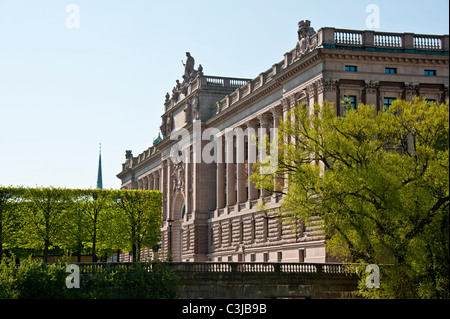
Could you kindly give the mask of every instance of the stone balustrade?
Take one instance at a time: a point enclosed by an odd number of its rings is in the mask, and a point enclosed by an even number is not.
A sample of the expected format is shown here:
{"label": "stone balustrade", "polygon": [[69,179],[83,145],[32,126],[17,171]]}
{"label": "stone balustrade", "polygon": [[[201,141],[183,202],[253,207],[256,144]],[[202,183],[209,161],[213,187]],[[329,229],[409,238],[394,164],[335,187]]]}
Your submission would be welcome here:
{"label": "stone balustrade", "polygon": [[235,89],[239,88],[247,83],[248,79],[239,78],[221,77],[215,76],[199,75],[194,79],[190,81],[188,85],[186,90],[186,94],[180,93],[176,99],[171,98],[165,102],[166,111],[167,111],[173,108],[182,101],[193,92],[196,90],[201,89],[205,90],[223,88],[228,90],[231,89]]}
{"label": "stone balustrade", "polygon": [[[306,298],[347,299],[357,298],[355,291],[357,290],[359,277],[344,264],[322,263],[288,263],[226,262],[164,262],[177,278],[177,298],[186,299],[243,299],[284,298]],[[85,277],[93,273],[99,273],[107,269],[121,272],[125,272],[134,267],[143,267],[149,271],[154,267],[158,267],[159,263],[76,263],[80,268],[80,274]]]}
{"label": "stone balustrade", "polygon": [[[318,30],[318,32],[311,37],[311,43],[317,44],[316,48],[348,49],[355,48],[369,50],[402,50],[406,53],[411,52],[419,52],[448,55],[449,47],[449,35],[421,35],[410,33],[394,33],[370,31],[365,31],[338,29],[325,27]],[[241,83],[237,90],[216,103],[217,114],[237,103],[251,93],[271,82],[276,75],[288,67],[299,59],[296,48],[284,54],[285,58],[252,80],[245,83]]]}
{"label": "stone balustrade", "polygon": [[421,35],[410,33],[397,33],[379,32],[367,30],[366,31],[350,30],[330,28],[322,28],[316,33],[317,39],[318,47],[327,47],[327,45],[346,46],[350,47],[383,48],[402,49],[406,50],[410,49],[417,50],[440,51],[444,52],[449,50],[449,35]]}
{"label": "stone balustrade", "polygon": [[[243,273],[299,273],[318,274],[322,273],[327,274],[347,274],[354,273],[348,266],[348,264],[334,263],[294,263],[272,262],[164,262],[172,271],[176,273],[180,272],[199,273],[207,272],[224,273],[234,272]],[[159,264],[147,263],[113,262],[98,262],[96,263],[76,263],[79,267],[82,274],[98,273],[106,270],[123,271],[135,267],[144,267],[151,272],[153,266]]]}

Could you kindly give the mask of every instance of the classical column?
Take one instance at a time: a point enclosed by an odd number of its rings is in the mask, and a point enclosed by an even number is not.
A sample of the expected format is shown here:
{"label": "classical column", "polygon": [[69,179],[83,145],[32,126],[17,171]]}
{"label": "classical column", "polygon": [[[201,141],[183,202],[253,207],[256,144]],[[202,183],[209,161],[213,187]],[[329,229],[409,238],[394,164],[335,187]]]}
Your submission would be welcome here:
{"label": "classical column", "polygon": [[161,163],[161,190],[163,193],[163,220],[171,219],[169,218],[167,207],[167,183],[168,185],[167,177],[167,173],[166,162],[164,159]]}
{"label": "classical column", "polygon": [[237,178],[236,176],[237,182],[237,201],[239,204],[247,201],[246,190],[246,186],[245,165],[245,155],[244,157],[245,152],[244,147],[245,149],[245,144],[241,139],[238,143],[238,139],[244,138],[242,137],[236,137],[236,170]]}
{"label": "classical column", "polygon": [[216,170],[217,177],[216,184],[217,206],[217,210],[225,207],[226,200],[225,197],[225,172],[224,153],[224,149],[223,136],[218,139],[218,143],[220,143],[217,148],[216,163],[217,161]]}
{"label": "classical column", "polygon": [[154,190],[153,183],[154,183],[154,179],[153,174],[150,174],[148,177],[148,182],[147,189],[150,190]]}
{"label": "classical column", "polygon": [[255,120],[251,120],[246,123],[247,127],[248,134],[247,135],[248,139],[247,143],[248,151],[247,170],[248,194],[248,199],[253,200],[257,198],[257,190],[254,183],[249,179],[252,174],[252,167],[256,160],[256,156],[257,152],[256,147],[253,143],[252,139],[252,135],[256,135],[256,131],[257,125]]}
{"label": "classical column", "polygon": [[167,187],[166,196],[166,200],[167,214],[170,219],[173,219],[172,204],[173,183],[172,172],[173,174],[173,164],[170,159],[167,159],[166,172],[167,170],[166,181]]}
{"label": "classical column", "polygon": [[153,175],[153,190],[157,190],[161,189],[159,187],[159,172],[155,172]]}
{"label": "classical column", "polygon": [[343,108],[340,104],[339,89],[339,80],[335,79],[327,79],[321,78],[316,82],[318,97],[318,102],[321,106],[324,100],[326,100],[329,102],[334,102],[336,109],[336,115],[339,116],[343,114]]}
{"label": "classical column", "polygon": [[191,212],[192,208],[192,205],[189,194],[190,185],[190,181],[192,173],[192,167],[190,162],[191,161],[186,159],[183,165],[184,165],[184,189],[185,209],[185,213],[186,215]]}
{"label": "classical column", "polygon": [[379,81],[365,81],[365,99],[364,103],[367,105],[375,105],[375,107],[379,108],[377,101],[377,94],[379,85]]}
{"label": "classical column", "polygon": [[[283,118],[283,122],[286,123],[287,123],[288,119],[288,112],[290,108],[290,99],[287,97],[282,99],[282,104]],[[284,178],[284,191],[286,194],[288,182],[288,178],[289,174],[287,173],[285,173]],[[283,142],[286,144],[290,143],[289,142],[289,136],[285,136]]]}
{"label": "classical column", "polygon": [[[278,134],[278,130],[280,123],[280,119],[283,115],[283,111],[282,107],[275,107],[271,109],[271,110],[273,117],[273,127],[278,129],[277,130],[273,130],[273,134]],[[278,171],[275,175],[274,179],[275,189],[278,190],[282,190],[284,186],[284,179],[279,176]],[[272,136],[272,142],[274,137],[275,136]]]}
{"label": "classical column", "polygon": [[308,102],[308,106],[310,111],[310,115],[314,109],[315,103],[318,102],[316,94],[317,90],[316,91],[316,86],[313,82],[313,84],[311,84],[306,87],[307,95],[309,99]]}
{"label": "classical column", "polygon": [[[270,115],[266,113],[258,115],[258,118],[260,122],[260,127],[258,137],[258,143],[264,142],[264,136],[266,135],[270,136],[269,129],[269,121]],[[264,189],[261,189],[261,197],[265,197],[269,195],[268,191]],[[259,159],[260,160],[263,158],[265,158],[266,154],[262,154],[260,149],[258,149]],[[266,151],[270,151],[268,150],[266,149]],[[265,149],[264,147],[263,150]]]}
{"label": "classical column", "polygon": [[236,200],[235,177],[235,171],[234,148],[234,137],[232,134],[229,138],[225,138],[225,143],[226,147],[225,151],[226,169],[226,176],[227,198],[227,206],[231,206],[236,204]]}

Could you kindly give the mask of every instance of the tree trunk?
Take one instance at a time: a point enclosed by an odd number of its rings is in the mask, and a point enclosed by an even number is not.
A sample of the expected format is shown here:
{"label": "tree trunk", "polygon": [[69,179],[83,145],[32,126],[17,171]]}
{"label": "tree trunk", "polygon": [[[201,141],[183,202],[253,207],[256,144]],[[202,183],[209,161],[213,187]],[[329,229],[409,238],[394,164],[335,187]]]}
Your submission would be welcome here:
{"label": "tree trunk", "polygon": [[43,258],[43,262],[46,263],[47,263],[48,257],[48,253],[49,241],[47,238],[44,242],[44,247]]}
{"label": "tree trunk", "polygon": [[96,262],[97,261],[96,254],[96,226],[94,226],[93,240],[92,253],[92,262]]}
{"label": "tree trunk", "polygon": [[137,248],[135,243],[133,243],[132,246],[132,261],[134,262],[138,261],[136,260],[137,258]]}

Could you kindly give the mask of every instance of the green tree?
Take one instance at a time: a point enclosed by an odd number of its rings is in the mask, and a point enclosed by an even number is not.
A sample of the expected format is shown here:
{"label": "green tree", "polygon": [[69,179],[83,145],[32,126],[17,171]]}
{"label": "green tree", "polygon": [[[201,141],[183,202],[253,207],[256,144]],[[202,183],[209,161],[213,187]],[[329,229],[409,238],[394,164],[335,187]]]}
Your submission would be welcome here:
{"label": "green tree", "polygon": [[322,218],[329,254],[359,263],[382,264],[393,264],[382,268],[380,289],[367,289],[363,283],[359,292],[366,297],[391,298],[449,298],[448,270],[449,246],[449,102],[439,105],[418,99],[411,103],[400,100],[395,101],[388,110],[377,112],[374,106],[360,105],[355,109],[348,108],[342,117],[335,116],[335,106],[326,102],[322,106],[316,105],[312,111],[304,105],[296,106],[281,124],[279,130],[279,151],[277,178],[284,178],[287,188],[274,184],[275,176],[258,174],[260,164],[256,166],[251,178],[258,186],[272,191],[285,193],[282,204],[283,211],[291,213],[291,217],[306,220],[314,215]]}
{"label": "green tree", "polygon": [[160,231],[162,220],[161,216],[162,200],[162,193],[158,191],[130,190],[113,191],[113,196],[116,203],[115,218],[113,218],[117,231],[122,234],[115,237],[123,239],[122,245],[123,249],[132,252],[133,261],[140,261],[140,252],[141,248],[151,247],[157,243],[160,239]]}
{"label": "green tree", "polygon": [[43,259],[46,263],[50,248],[58,247],[64,240],[66,236],[67,224],[64,219],[71,207],[69,205],[73,199],[67,190],[59,188],[47,187],[49,188],[26,188],[21,198],[20,211],[21,228],[18,232],[18,237],[21,247],[39,250],[43,251]]}
{"label": "green tree", "polygon": [[5,187],[0,187],[0,261],[3,256],[4,248],[10,248],[14,247],[15,240],[14,239],[14,234],[18,227],[17,224],[18,220],[17,215],[18,210],[17,207],[20,196],[23,192],[23,188]]}
{"label": "green tree", "polygon": [[112,215],[111,211],[112,207],[111,198],[111,191],[99,189],[80,190],[79,201],[81,205],[80,210],[84,218],[83,219],[85,229],[88,233],[89,239],[85,238],[91,248],[93,262],[97,261],[97,246],[100,233],[105,230],[105,225]]}

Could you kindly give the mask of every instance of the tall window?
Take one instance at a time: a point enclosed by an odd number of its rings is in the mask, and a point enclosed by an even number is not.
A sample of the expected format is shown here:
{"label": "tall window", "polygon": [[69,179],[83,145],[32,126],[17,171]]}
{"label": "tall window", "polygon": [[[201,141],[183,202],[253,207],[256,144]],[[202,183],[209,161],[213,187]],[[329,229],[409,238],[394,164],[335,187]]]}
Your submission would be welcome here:
{"label": "tall window", "polygon": [[240,222],[240,228],[239,226],[240,232],[240,242],[242,243],[244,239],[244,224],[242,220]]}
{"label": "tall window", "polygon": [[385,111],[389,110],[389,109],[393,102],[394,100],[395,102],[396,98],[389,97],[385,97],[384,100],[384,106],[383,111]]}
{"label": "tall window", "polygon": [[254,219],[252,219],[252,232],[253,240],[257,239],[256,238],[256,220]]}
{"label": "tall window", "polygon": [[344,107],[345,111],[352,109],[356,110],[357,106],[356,105],[356,96],[350,95],[345,95],[344,98]]}
{"label": "tall window", "polygon": [[265,235],[265,239],[267,240],[269,236],[269,219],[266,217],[264,220]]}

